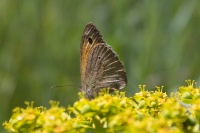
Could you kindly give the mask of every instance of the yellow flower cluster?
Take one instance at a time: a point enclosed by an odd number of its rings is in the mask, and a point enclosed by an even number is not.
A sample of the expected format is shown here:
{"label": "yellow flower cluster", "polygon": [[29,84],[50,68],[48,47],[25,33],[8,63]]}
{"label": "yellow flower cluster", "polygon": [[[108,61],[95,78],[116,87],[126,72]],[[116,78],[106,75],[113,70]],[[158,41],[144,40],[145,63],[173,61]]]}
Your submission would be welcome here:
{"label": "yellow flower cluster", "polygon": [[50,101],[51,108],[47,109],[44,107],[33,107],[33,102],[27,103],[27,108],[16,107],[13,111],[12,116],[9,121],[4,122],[3,125],[7,131],[12,132],[56,132],[58,133],[65,132],[132,132],[138,133],[142,132],[159,133],[168,132],[172,133],[193,132],[198,132],[200,125],[200,97],[199,88],[194,86],[194,81],[188,80],[188,86],[181,86],[176,93],[172,93],[169,98],[166,93],[163,92],[163,87],[156,87],[156,91],[146,91],[144,86],[139,86],[141,91],[130,97],[126,97],[124,92],[119,92],[117,91],[111,94],[105,89],[94,99],[90,100],[87,99],[80,93],[80,100],[76,101],[73,106],[67,107],[69,108],[59,107],[59,102]]}

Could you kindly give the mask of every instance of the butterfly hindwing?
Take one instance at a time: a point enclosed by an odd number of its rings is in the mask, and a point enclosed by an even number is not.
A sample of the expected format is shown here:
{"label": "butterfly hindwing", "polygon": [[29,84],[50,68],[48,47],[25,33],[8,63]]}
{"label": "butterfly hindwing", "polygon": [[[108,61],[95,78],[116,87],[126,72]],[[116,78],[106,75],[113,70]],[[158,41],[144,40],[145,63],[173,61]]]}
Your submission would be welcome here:
{"label": "butterfly hindwing", "polygon": [[98,44],[100,45],[96,45],[91,51],[91,53],[88,58],[88,63],[86,67],[86,78],[87,76],[86,83],[86,87],[87,85],[86,91],[88,94],[93,95],[94,95],[94,91],[96,93],[98,93],[101,88],[110,88],[110,92],[111,91],[124,88],[126,86],[127,82],[126,73],[124,70],[122,62],[119,59],[116,53],[108,46],[104,44]]}

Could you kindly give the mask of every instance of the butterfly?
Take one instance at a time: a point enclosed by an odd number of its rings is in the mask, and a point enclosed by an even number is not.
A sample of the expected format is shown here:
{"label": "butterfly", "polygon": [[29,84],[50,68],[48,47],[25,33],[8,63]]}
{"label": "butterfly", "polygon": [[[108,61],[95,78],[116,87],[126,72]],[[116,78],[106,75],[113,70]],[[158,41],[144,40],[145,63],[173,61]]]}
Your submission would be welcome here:
{"label": "butterfly", "polygon": [[126,73],[124,69],[123,63],[120,61],[118,56],[106,42],[104,41],[102,36],[97,28],[92,23],[88,23],[85,28],[83,33],[81,42],[80,47],[80,64],[81,82],[81,86],[80,91],[84,93],[86,98],[91,99],[95,98],[95,97],[102,88],[109,88],[109,92],[112,92],[119,89],[123,89],[127,84],[127,78]]}

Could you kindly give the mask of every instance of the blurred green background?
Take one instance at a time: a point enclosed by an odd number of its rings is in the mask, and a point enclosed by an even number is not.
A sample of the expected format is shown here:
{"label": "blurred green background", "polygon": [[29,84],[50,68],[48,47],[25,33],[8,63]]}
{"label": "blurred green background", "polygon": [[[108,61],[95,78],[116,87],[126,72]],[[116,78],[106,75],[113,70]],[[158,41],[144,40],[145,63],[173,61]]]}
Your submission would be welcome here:
{"label": "blurred green background", "polygon": [[[9,119],[13,108],[17,106],[25,107],[24,101],[35,101],[35,106],[49,106],[49,100],[56,100],[60,101],[62,106],[72,105],[74,101],[78,99],[77,93],[79,88],[65,85],[80,85],[79,59],[80,53],[80,43],[83,30],[85,26],[88,22],[92,22],[98,27],[107,43],[112,46],[124,63],[128,78],[128,86],[124,89],[129,97],[139,91],[138,84],[146,84],[148,89],[153,89],[157,86],[165,85],[164,90],[169,93],[174,91],[181,85],[185,85],[185,79],[193,79],[200,82],[200,18],[200,2],[196,0],[189,1],[185,0],[180,1],[176,0],[157,0],[123,1],[119,0],[107,1],[95,0],[97,1],[87,0],[83,1],[73,0],[47,0],[43,1],[39,0],[20,0],[16,1],[10,0],[1,0],[0,3],[0,123]],[[65,87],[50,89],[55,85],[64,85]]]}

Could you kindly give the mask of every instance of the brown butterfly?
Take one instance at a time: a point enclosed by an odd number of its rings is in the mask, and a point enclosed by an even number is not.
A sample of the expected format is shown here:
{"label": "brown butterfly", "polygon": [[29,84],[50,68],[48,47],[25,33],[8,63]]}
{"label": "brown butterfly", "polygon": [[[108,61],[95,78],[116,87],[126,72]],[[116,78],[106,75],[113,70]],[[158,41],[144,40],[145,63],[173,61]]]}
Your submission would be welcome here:
{"label": "brown butterfly", "polygon": [[84,30],[82,37],[80,48],[81,55],[80,59],[81,85],[81,92],[83,92],[88,99],[91,99],[95,97],[99,91],[103,88],[109,88],[109,92],[113,92],[114,90],[123,89],[127,84],[127,80],[126,73],[123,66],[122,62],[119,59],[118,55],[113,51],[111,47],[107,45],[105,41],[103,39],[98,29],[91,23],[87,24]]}

